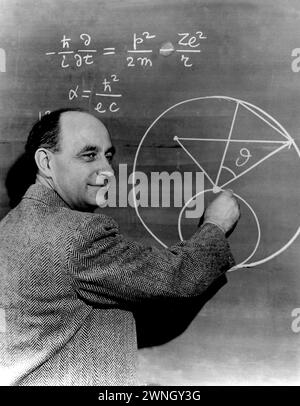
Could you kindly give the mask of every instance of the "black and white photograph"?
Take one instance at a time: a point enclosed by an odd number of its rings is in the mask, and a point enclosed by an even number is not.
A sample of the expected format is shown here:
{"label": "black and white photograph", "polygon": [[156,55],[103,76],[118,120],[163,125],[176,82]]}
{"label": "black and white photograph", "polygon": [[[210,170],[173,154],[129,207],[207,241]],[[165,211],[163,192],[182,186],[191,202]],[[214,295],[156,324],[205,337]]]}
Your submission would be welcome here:
{"label": "black and white photograph", "polygon": [[300,1],[293,0],[0,0],[0,387],[93,387],[95,401],[182,400],[200,401],[209,388],[270,388],[300,387]]}

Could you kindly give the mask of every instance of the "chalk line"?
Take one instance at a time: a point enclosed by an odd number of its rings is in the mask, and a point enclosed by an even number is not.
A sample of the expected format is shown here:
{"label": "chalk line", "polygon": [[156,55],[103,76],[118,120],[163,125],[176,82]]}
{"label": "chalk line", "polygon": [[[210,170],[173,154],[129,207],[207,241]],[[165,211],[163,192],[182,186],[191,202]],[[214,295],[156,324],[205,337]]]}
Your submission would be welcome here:
{"label": "chalk line", "polygon": [[[268,125],[284,137],[284,138],[289,139],[289,137],[285,134],[282,132],[268,121],[262,116],[257,113],[256,111],[245,104],[243,103],[241,103],[244,108],[245,108],[258,117]],[[268,118],[272,118],[266,113],[265,113]]]}
{"label": "chalk line", "polygon": [[239,178],[259,165],[263,162],[268,159],[272,156],[279,152],[288,146],[292,145],[290,141],[287,141],[286,143],[272,152],[267,155],[263,158],[248,168],[244,171],[237,175],[235,179],[230,180],[221,186],[219,187],[223,188],[227,186],[232,182]]}
{"label": "chalk line", "polygon": [[237,174],[236,176],[235,172],[226,166],[223,165],[222,168],[228,171],[236,178]]}
{"label": "chalk line", "polygon": [[215,183],[216,186],[218,186],[221,170],[222,169],[225,158],[229,145],[232,134],[233,128],[234,128],[234,124],[236,119],[237,113],[239,106],[239,102],[237,102],[233,117],[229,134],[227,141],[222,158]]}
{"label": "chalk line", "polygon": [[216,186],[211,178],[208,174],[200,164],[193,156],[183,145],[178,139],[178,137],[174,137],[174,141],[176,141],[181,147],[189,156],[196,164],[200,169],[206,176],[212,185],[212,186]]}
{"label": "chalk line", "polygon": [[[249,143],[264,143],[281,144],[285,144],[286,142],[287,141],[269,140],[254,140],[244,139],[246,140],[240,139],[232,139],[231,138],[230,143],[235,142],[244,143],[242,142]],[[214,139],[216,138],[192,138],[178,137],[178,140],[193,141],[202,141],[221,142],[227,142],[228,139],[224,138]]]}

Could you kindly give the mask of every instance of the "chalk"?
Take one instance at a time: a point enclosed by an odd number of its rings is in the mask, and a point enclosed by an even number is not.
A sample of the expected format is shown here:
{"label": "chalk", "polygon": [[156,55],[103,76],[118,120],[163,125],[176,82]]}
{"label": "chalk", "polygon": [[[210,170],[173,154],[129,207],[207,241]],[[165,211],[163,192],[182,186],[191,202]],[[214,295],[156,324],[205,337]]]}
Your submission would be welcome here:
{"label": "chalk", "polygon": [[221,190],[221,188],[217,186],[214,186],[212,191],[214,192],[212,193],[216,193],[215,194],[220,192]]}
{"label": "chalk", "polygon": [[166,41],[168,42],[164,42],[160,48],[159,53],[163,56],[167,56],[171,55],[174,51],[175,49],[173,45],[170,41]]}

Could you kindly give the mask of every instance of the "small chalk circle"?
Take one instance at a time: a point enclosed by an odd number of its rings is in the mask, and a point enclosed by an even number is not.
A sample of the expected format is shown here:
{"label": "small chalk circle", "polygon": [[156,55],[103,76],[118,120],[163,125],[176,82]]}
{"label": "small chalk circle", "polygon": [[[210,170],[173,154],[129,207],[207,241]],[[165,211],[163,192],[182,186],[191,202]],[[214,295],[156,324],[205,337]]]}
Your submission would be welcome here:
{"label": "small chalk circle", "polygon": [[221,188],[217,186],[214,186],[212,191],[214,192],[212,193],[219,193],[221,190]]}

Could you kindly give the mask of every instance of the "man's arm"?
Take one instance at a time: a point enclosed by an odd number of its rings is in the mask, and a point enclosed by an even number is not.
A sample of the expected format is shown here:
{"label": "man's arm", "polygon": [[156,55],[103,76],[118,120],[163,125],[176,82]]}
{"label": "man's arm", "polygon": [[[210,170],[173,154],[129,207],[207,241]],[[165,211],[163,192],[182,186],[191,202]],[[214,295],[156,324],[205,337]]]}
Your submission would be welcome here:
{"label": "man's arm", "polygon": [[147,247],[124,238],[119,232],[118,225],[110,218],[100,215],[91,215],[78,229],[75,237],[71,243],[68,268],[72,276],[75,290],[82,299],[92,304],[109,304],[128,305],[149,299],[196,296],[204,292],[210,284],[227,270],[235,264],[230,251],[229,245],[223,233],[215,224],[204,224],[189,240],[179,243],[168,249],[161,250],[153,247]]}

